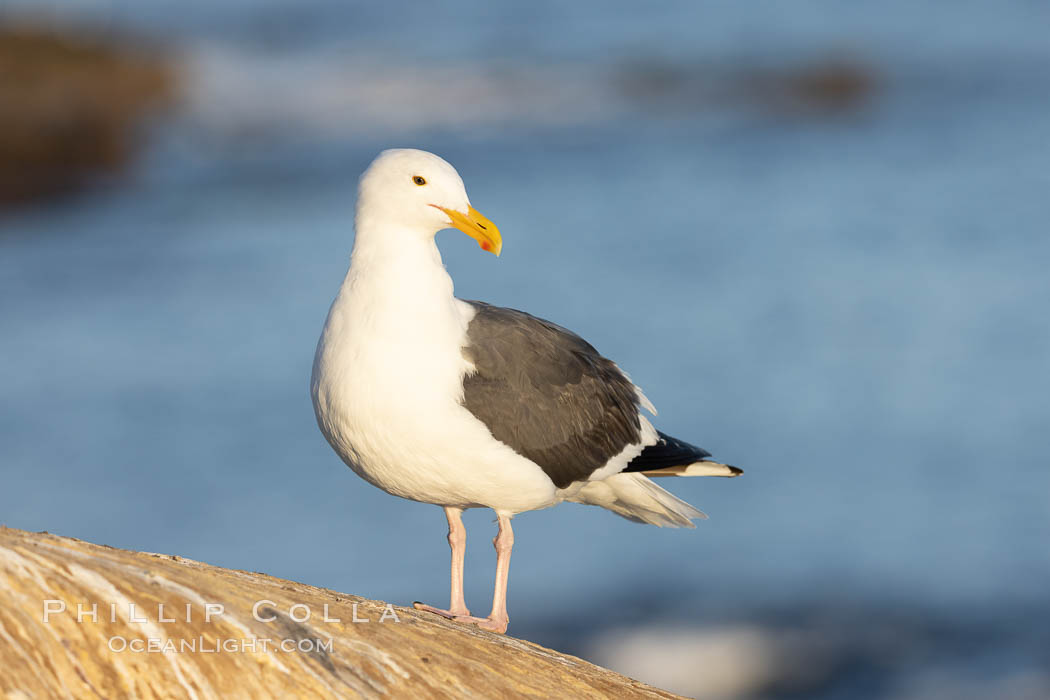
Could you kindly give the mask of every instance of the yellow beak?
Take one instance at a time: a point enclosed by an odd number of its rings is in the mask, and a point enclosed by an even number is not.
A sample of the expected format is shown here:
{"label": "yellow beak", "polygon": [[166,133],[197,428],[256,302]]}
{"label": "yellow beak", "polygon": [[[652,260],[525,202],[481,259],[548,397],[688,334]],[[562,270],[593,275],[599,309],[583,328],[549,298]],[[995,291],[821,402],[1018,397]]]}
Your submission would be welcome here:
{"label": "yellow beak", "polygon": [[470,205],[466,214],[450,209],[439,207],[451,220],[453,226],[478,241],[481,248],[499,257],[502,249],[502,240],[498,228],[489,220]]}

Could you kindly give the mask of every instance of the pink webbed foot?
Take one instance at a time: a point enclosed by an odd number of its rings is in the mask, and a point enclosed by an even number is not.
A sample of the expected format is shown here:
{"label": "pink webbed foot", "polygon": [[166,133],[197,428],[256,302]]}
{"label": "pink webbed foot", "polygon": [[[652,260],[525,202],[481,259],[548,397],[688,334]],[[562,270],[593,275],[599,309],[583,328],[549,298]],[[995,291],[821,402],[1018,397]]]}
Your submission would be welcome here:
{"label": "pink webbed foot", "polygon": [[412,604],[415,609],[433,613],[449,619],[455,619],[458,617],[470,617],[470,611],[465,606],[461,608],[445,609],[438,608],[434,606],[429,605],[416,601]]}
{"label": "pink webbed foot", "polygon": [[466,624],[472,624],[486,630],[501,634],[505,633],[509,623],[509,618],[495,618],[493,617],[481,618],[470,615],[468,609],[463,613],[458,613],[448,610],[437,608],[417,601],[413,603],[414,609],[433,613],[454,621]]}
{"label": "pink webbed foot", "polygon": [[491,617],[486,618],[470,618],[469,622],[476,624],[479,628],[504,635],[510,622],[508,618],[499,619]]}

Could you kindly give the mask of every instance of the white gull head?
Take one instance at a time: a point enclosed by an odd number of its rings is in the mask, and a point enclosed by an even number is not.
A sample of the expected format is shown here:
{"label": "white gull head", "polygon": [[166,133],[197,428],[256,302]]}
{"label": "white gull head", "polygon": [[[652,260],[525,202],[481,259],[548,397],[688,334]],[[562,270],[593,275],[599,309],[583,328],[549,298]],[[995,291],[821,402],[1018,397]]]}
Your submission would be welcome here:
{"label": "white gull head", "polygon": [[498,229],[471,206],[462,179],[454,167],[437,155],[416,149],[391,149],[382,152],[361,176],[359,187],[356,215],[357,234],[370,230],[382,231],[389,236],[415,236],[430,239],[440,230],[455,227],[474,238],[484,250],[499,254],[502,244]]}

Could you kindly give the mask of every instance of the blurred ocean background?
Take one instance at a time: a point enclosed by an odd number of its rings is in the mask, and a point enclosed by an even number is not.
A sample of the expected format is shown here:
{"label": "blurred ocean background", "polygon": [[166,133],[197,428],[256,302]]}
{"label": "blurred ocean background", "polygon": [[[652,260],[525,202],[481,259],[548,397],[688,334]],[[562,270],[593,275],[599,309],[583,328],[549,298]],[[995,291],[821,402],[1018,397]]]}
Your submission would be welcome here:
{"label": "blurred ocean background", "polygon": [[[157,57],[174,72],[173,98],[135,131],[133,154],[82,188],[0,211],[0,523],[128,548],[177,554],[402,604],[446,601],[448,554],[441,510],[388,496],[355,477],[332,452],[315,426],[307,388],[316,338],[349,261],[356,178],[380,149],[405,145],[435,151],[460,169],[474,205],[501,227],[506,247],[498,260],[455,231],[438,235],[458,295],[520,308],[574,329],[632,374],[660,410],[657,425],[745,469],[744,477],[660,482],[711,515],[692,532],[640,526],[577,504],[518,516],[510,591],[511,632],[688,695],[707,698],[1050,698],[1050,113],[1050,4],[1027,1],[838,3],[400,3],[396,15],[385,4],[321,0],[181,0],[3,0],[0,21],[124,44]],[[468,512],[467,601],[476,612],[489,609],[494,563],[492,513]]]}

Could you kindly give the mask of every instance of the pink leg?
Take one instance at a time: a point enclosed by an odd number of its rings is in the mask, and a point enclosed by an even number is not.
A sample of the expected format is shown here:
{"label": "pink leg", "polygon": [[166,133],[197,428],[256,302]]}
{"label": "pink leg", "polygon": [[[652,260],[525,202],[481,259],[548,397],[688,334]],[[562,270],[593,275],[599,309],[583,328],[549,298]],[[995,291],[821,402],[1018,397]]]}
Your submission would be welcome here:
{"label": "pink leg", "polygon": [[[475,624],[481,628],[499,633],[505,633],[509,622],[506,604],[506,598],[509,576],[509,567],[511,552],[514,540],[510,516],[498,515],[499,531],[493,542],[497,552],[497,563],[492,610],[488,618],[472,617],[469,613],[459,614],[435,608],[418,602],[413,605],[418,609],[433,612],[457,621]],[[453,545],[453,609],[455,609],[456,589],[456,564],[455,545]],[[462,601],[462,547],[459,557],[459,596]],[[451,525],[453,519],[450,514],[450,543],[452,542]],[[459,522],[459,513],[457,509],[455,519]]]}
{"label": "pink leg", "polygon": [[463,584],[463,579],[466,537],[466,531],[461,519],[462,508],[445,507],[445,512],[449,525],[448,540],[451,550],[451,579],[450,608],[446,610],[441,609],[418,602],[414,603],[415,608],[428,611],[454,619],[461,616],[470,616],[470,612],[465,603]]}
{"label": "pink leg", "polygon": [[454,615],[471,615],[465,603],[463,583],[464,577],[464,566],[466,539],[466,531],[461,519],[462,509],[454,508],[448,508],[446,512],[449,524],[449,530],[448,539],[452,553],[451,566],[451,577],[450,610]]}
{"label": "pink leg", "polygon": [[514,540],[510,516],[498,515],[499,531],[493,542],[497,552],[497,563],[492,610],[488,619],[478,624],[482,628],[501,633],[505,632],[509,623],[509,617],[507,612],[506,599],[509,577],[510,558]]}

